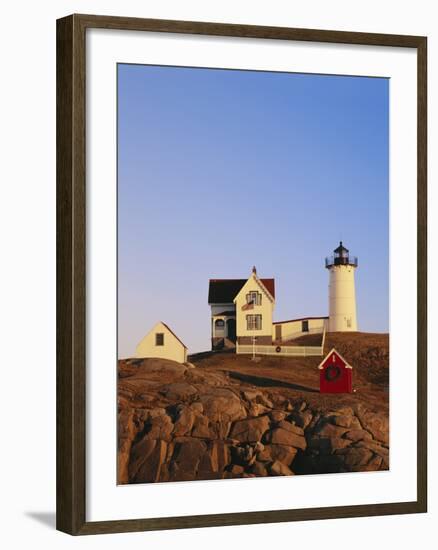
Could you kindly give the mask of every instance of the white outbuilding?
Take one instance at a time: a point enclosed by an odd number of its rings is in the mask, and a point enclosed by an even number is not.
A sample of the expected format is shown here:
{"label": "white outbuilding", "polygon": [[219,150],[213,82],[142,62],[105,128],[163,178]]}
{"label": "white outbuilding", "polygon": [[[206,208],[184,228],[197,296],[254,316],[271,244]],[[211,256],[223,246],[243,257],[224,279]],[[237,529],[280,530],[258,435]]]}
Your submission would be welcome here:
{"label": "white outbuilding", "polygon": [[136,350],[135,357],[140,358],[162,358],[184,363],[187,361],[187,347],[166,324],[160,321],[144,337],[137,346]]}

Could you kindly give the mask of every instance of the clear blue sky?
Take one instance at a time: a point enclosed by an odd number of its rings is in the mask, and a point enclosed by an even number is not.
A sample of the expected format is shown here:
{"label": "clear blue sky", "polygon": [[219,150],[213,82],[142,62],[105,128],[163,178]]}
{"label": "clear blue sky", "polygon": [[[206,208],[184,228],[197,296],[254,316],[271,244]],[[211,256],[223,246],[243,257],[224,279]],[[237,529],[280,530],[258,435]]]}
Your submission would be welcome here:
{"label": "clear blue sky", "polygon": [[122,65],[118,66],[118,311],[119,357],[132,356],[139,340],[159,320],[167,322],[193,352],[210,348],[210,321],[207,297],[209,278],[246,278],[255,263],[260,277],[276,277],[276,320],[328,314],[328,275],[323,258],[331,253],[341,240],[359,259],[356,281],[359,330],[388,332],[388,244],[389,201],[388,130],[389,86],[388,79],[133,65]]}

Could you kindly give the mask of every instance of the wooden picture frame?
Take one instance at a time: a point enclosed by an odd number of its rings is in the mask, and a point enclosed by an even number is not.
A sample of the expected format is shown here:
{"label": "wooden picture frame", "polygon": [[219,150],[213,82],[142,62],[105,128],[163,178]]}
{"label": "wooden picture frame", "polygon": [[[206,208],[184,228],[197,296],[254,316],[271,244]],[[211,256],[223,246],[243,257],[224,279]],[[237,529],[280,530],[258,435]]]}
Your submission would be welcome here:
{"label": "wooden picture frame", "polygon": [[[426,375],[427,347],[427,236],[426,232],[427,214],[427,41],[425,37],[211,23],[85,15],[71,15],[57,21],[57,529],[74,535],[231,525],[252,524],[427,512],[427,379]],[[418,163],[417,184],[418,246],[417,251],[418,297],[417,392],[417,500],[407,502],[285,510],[270,510],[255,512],[90,522],[86,522],[86,419],[85,415],[86,395],[86,209],[85,87],[86,59],[85,34],[91,28],[236,37],[398,47],[416,49],[418,71],[417,76]]]}

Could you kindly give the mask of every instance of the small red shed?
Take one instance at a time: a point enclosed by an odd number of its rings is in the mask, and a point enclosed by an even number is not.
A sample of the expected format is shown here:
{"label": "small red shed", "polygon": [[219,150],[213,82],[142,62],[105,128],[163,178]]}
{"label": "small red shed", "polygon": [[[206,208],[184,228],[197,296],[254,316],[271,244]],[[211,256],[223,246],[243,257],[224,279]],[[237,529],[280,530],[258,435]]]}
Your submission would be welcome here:
{"label": "small red shed", "polygon": [[333,348],[327,355],[317,368],[320,369],[320,393],[352,393],[352,366]]}

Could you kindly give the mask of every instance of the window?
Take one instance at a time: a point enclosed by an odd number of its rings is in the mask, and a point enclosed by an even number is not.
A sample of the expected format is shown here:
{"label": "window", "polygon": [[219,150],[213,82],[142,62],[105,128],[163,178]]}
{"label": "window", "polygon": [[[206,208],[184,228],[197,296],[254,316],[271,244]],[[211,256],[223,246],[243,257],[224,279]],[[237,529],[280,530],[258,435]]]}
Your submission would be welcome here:
{"label": "window", "polygon": [[262,326],[262,315],[248,315],[246,316],[247,324],[247,330],[261,330]]}
{"label": "window", "polygon": [[246,296],[246,298],[247,304],[260,305],[261,305],[262,301],[262,296],[260,292],[254,291],[250,291]]}
{"label": "window", "polygon": [[302,332],[309,332],[309,324],[308,320],[304,320],[303,322],[302,320]]}
{"label": "window", "polygon": [[158,346],[163,346],[164,344],[164,333],[156,333],[155,336],[155,345]]}
{"label": "window", "polygon": [[220,319],[217,319],[215,322],[215,328],[218,330],[223,330],[225,325],[224,320]]}
{"label": "window", "polygon": [[351,318],[348,318],[347,321],[347,327],[350,328],[351,328],[352,324]]}

